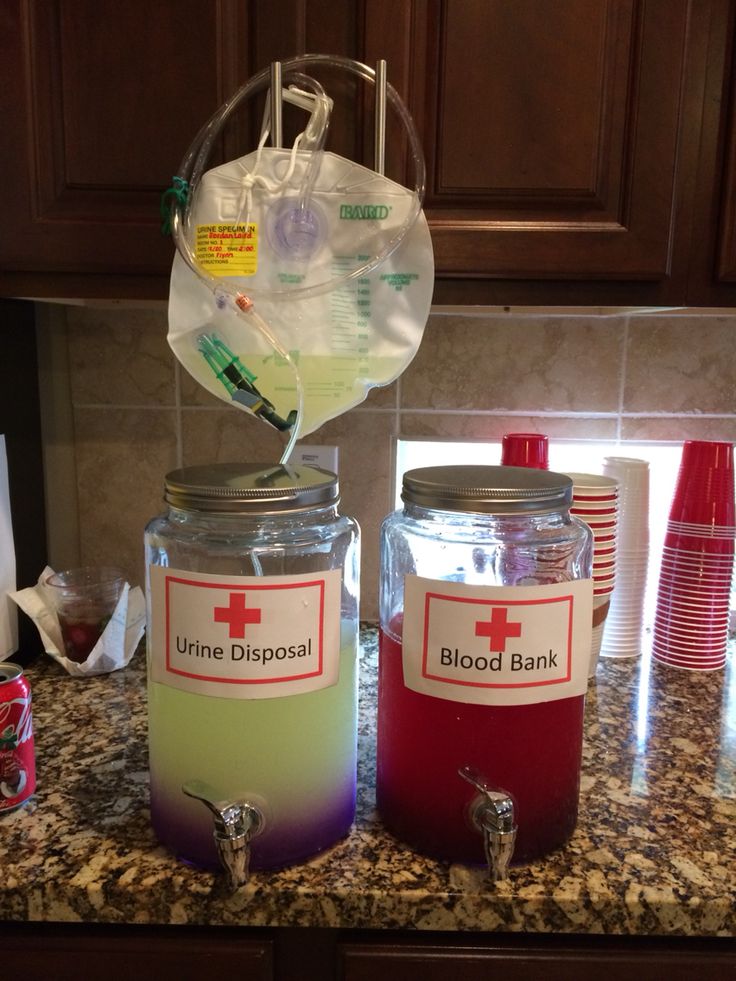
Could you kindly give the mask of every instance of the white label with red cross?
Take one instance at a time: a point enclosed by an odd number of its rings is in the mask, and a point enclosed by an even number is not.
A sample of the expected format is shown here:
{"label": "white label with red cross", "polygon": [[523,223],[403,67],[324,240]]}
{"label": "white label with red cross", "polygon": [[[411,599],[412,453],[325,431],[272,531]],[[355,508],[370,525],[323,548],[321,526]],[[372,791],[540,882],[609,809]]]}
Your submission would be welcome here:
{"label": "white label with red cross", "polygon": [[229,698],[269,698],[318,690],[338,683],[340,639],[341,570],[333,570],[303,575],[250,577],[215,575],[182,571],[160,566],[150,566],[151,616],[150,673],[153,681],[190,692]]}
{"label": "white label with red cross", "polygon": [[527,704],[560,699],[586,692],[592,637],[593,580],[533,586],[498,587],[444,581],[406,575],[402,644],[404,681],[408,688],[428,695],[465,703],[497,705]]}

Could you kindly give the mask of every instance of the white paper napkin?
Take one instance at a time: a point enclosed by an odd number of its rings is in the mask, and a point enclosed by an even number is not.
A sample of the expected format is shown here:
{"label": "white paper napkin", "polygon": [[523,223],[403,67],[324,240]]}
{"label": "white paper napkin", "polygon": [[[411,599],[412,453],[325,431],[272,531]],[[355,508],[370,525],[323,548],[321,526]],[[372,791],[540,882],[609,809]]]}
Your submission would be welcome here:
{"label": "white paper napkin", "polygon": [[35,586],[7,594],[35,623],[47,653],[63,666],[68,673],[76,677],[88,677],[114,671],[123,668],[130,662],[145,629],[145,600],[140,587],[132,587],[126,582],[117,605],[106,627],[92,651],[83,663],[74,662],[64,655],[64,645],[57,615],[43,582],[54,571],[46,566]]}

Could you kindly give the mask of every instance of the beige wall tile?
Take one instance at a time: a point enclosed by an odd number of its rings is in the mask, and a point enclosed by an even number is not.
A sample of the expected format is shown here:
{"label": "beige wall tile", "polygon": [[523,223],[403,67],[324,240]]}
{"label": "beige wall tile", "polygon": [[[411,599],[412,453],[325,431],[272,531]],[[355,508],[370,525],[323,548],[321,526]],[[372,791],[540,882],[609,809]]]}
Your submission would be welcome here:
{"label": "beige wall tile", "polygon": [[640,441],[674,441],[679,442],[690,439],[724,441],[736,441],[736,417],[712,418],[704,418],[694,415],[678,417],[646,417],[626,418],[622,420],[622,439]]}
{"label": "beige wall tile", "polygon": [[729,413],[736,411],[736,316],[688,316],[670,317],[658,315],[632,317],[630,321],[623,408],[624,412]]}
{"label": "beige wall tile", "polygon": [[217,398],[195,380],[185,368],[177,362],[176,367],[180,389],[181,406],[199,406],[218,407],[222,408],[223,400]]}
{"label": "beige wall tile", "polygon": [[[303,441],[315,444],[337,445],[339,452],[339,470],[342,512],[355,518],[360,523],[362,534],[362,618],[374,619],[377,613],[378,553],[378,529],[383,518],[391,507],[392,438],[394,433],[394,414],[354,410],[329,422]],[[183,461],[185,466],[205,463],[239,460],[277,463],[284,447],[276,430],[226,408],[221,411],[186,410],[182,413]]]}
{"label": "beige wall tile", "polygon": [[223,404],[221,409],[205,409],[183,408],[181,415],[182,466],[189,466],[219,462],[279,462],[287,442],[277,430],[245,412]]}
{"label": "beige wall tile", "polygon": [[147,521],[163,511],[163,483],[165,474],[176,466],[176,433],[174,410],[151,410],[92,408],[77,408],[74,412],[81,560],[84,564],[115,564],[121,566],[136,584],[144,583],[143,534]]}
{"label": "beige wall tile", "polygon": [[[303,439],[302,443],[338,445],[343,512],[355,516],[362,528],[362,617],[377,618],[380,523],[392,507],[393,448],[395,436],[464,440],[500,439],[505,432],[544,432],[553,439],[611,439],[680,441],[689,438],[736,440],[736,315],[723,313],[596,316],[594,312],[554,314],[481,312],[472,309],[432,314],[417,356],[397,383],[370,392],[365,402]],[[177,466],[228,460],[278,461],[287,440],[272,428],[208,394],[178,364],[166,343],[167,313],[164,303],[155,307],[63,307],[68,326],[70,400],[73,411],[82,561],[118,561],[142,583],[142,534],[147,521],[161,510],[164,473]],[[46,474],[52,494],[54,474]],[[619,402],[625,378],[623,412]]]}
{"label": "beige wall tile", "polygon": [[589,418],[579,418],[524,416],[454,414],[438,412],[428,413],[402,411],[400,421],[400,438],[438,438],[458,440],[500,440],[505,433],[521,432],[544,433],[551,438],[568,439],[616,439],[617,417]]}
{"label": "beige wall tile", "polygon": [[405,408],[429,408],[566,411],[618,411],[619,382],[623,351],[624,321],[620,318],[571,317],[567,318],[496,318],[435,315],[431,317],[417,356],[401,379],[401,405]]}
{"label": "beige wall tile", "polygon": [[311,438],[315,443],[337,445],[339,449],[339,472],[342,512],[355,518],[361,527],[361,618],[369,620],[378,620],[379,531],[382,520],[393,508],[392,471],[393,439],[395,432],[395,419],[392,413],[354,410],[325,424]]}
{"label": "beige wall tile", "polygon": [[129,405],[171,405],[175,403],[174,358],[166,340],[167,326],[166,315],[159,310],[133,309],[114,310],[71,306],[67,308],[70,382],[74,404]]}

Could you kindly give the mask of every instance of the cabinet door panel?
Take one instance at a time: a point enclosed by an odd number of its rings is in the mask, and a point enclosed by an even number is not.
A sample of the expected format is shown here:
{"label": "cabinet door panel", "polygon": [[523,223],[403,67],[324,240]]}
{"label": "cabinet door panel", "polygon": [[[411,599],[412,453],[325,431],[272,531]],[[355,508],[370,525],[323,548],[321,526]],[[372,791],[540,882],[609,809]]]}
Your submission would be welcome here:
{"label": "cabinet door panel", "polygon": [[529,981],[534,978],[549,981],[588,981],[592,978],[604,978],[608,981],[628,981],[634,976],[640,981],[690,981],[694,978],[707,976],[708,981],[732,981],[735,962],[732,951],[647,949],[647,939],[638,949],[634,940],[629,949],[595,950],[606,943],[598,938],[590,938],[586,947],[549,949],[529,938],[524,944],[528,949],[520,949],[519,942],[505,937],[495,948],[454,945],[452,941],[441,946],[414,944],[341,945],[339,954],[340,968],[338,975],[340,981],[413,981],[445,981],[449,978],[458,978],[464,981],[482,981],[502,977],[506,981]]}
{"label": "cabinet door panel", "polygon": [[[171,241],[160,234],[159,199],[200,127],[239,85],[274,59],[290,57],[308,50],[355,55],[359,29],[356,3],[334,5],[325,0],[157,0],[129,0],[125,5],[104,0],[11,0],[0,7],[0,60],[4,85],[0,87],[0,115],[7,138],[8,167],[0,184],[0,211],[11,234],[0,237],[0,273],[16,284],[33,283],[35,295],[47,295],[41,276],[48,272],[58,282],[81,282],[84,295],[98,295],[95,277],[101,278],[101,295],[116,295],[113,279],[150,279],[152,295],[164,295],[173,253]],[[241,120],[226,132],[221,150],[228,159],[256,144]],[[260,128],[260,115],[247,123]]]}
{"label": "cabinet door panel", "polygon": [[0,264],[5,269],[85,273],[161,273],[171,266],[172,246],[160,233],[159,202],[194,134],[232,88],[235,72],[230,36],[238,28],[237,4],[204,4],[196,0],[151,4],[143,0],[114,5],[88,0],[27,1],[3,6],[14,11],[12,43],[7,38],[2,52],[13,59],[14,98],[7,108],[18,152],[12,180],[0,186],[0,201],[16,233],[0,241]]}
{"label": "cabinet door panel", "polygon": [[725,128],[726,156],[721,189],[722,195],[720,214],[721,218],[717,241],[717,264],[716,275],[718,283],[736,285],[736,73],[732,78],[731,89]]}
{"label": "cabinet door panel", "polygon": [[[439,274],[532,278],[663,280],[670,275],[671,235],[688,7],[686,0],[572,0],[545,5],[531,0],[402,0],[384,5],[410,24],[394,53],[401,63],[391,68],[409,101],[422,136],[428,163],[426,210],[432,229]],[[368,55],[381,48],[382,39],[372,20],[385,0],[370,4]]]}

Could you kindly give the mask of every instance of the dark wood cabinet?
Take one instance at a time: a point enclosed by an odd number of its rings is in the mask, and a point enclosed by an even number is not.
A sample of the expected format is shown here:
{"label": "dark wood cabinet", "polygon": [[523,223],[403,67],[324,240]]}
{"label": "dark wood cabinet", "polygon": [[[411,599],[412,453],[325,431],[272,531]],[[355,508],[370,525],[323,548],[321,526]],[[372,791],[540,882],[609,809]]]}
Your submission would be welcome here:
{"label": "dark wood cabinet", "polygon": [[601,3],[579,0],[544,5],[534,0],[431,0],[412,5],[413,21],[392,61],[393,70],[407,73],[410,105],[424,134],[428,166],[427,214],[431,222],[439,275],[507,280],[614,280],[658,283],[663,296],[681,271],[673,266],[674,212],[678,197],[677,166],[681,116],[681,84],[686,68],[689,4],[675,0]]}
{"label": "dark wood cabinet", "polygon": [[634,976],[640,981],[690,981],[697,976],[712,981],[731,981],[736,964],[732,953],[723,948],[710,948],[695,940],[689,947],[677,939],[673,944],[655,940],[632,941],[622,938],[589,937],[584,944],[562,937],[543,937],[505,938],[500,942],[486,937],[476,945],[458,940],[458,935],[450,935],[444,942],[416,943],[410,941],[367,944],[347,944],[340,947],[340,981],[431,981],[448,981],[461,978],[465,981],[486,981],[501,976],[506,981],[588,981],[596,976],[611,981],[627,981]]}
{"label": "dark wood cabinet", "polygon": [[634,976],[641,981],[690,981],[697,977],[713,981],[732,981],[736,967],[736,952],[731,938],[588,936],[387,931],[355,931],[324,928],[269,928],[101,924],[5,923],[0,924],[3,961],[8,976],[63,981],[84,977],[90,979],[153,981],[163,979],[236,978],[251,981],[417,981],[487,981],[501,976],[509,981],[588,981],[596,976],[611,981],[627,981]]}
{"label": "dark wood cabinet", "polygon": [[550,5],[534,0],[255,0],[188,0],[118,4],[103,0],[4,0],[0,5],[0,111],[3,124],[5,178],[0,185],[0,293],[7,295],[166,297],[173,245],[159,231],[159,200],[198,128],[244,81],[271,61],[309,52],[342,54],[372,64],[385,57],[391,82],[405,98],[419,129],[427,161],[426,211],[433,237],[437,273],[436,302],[727,305],[736,302],[736,152],[733,56],[734,4],[729,0],[570,0]]}

